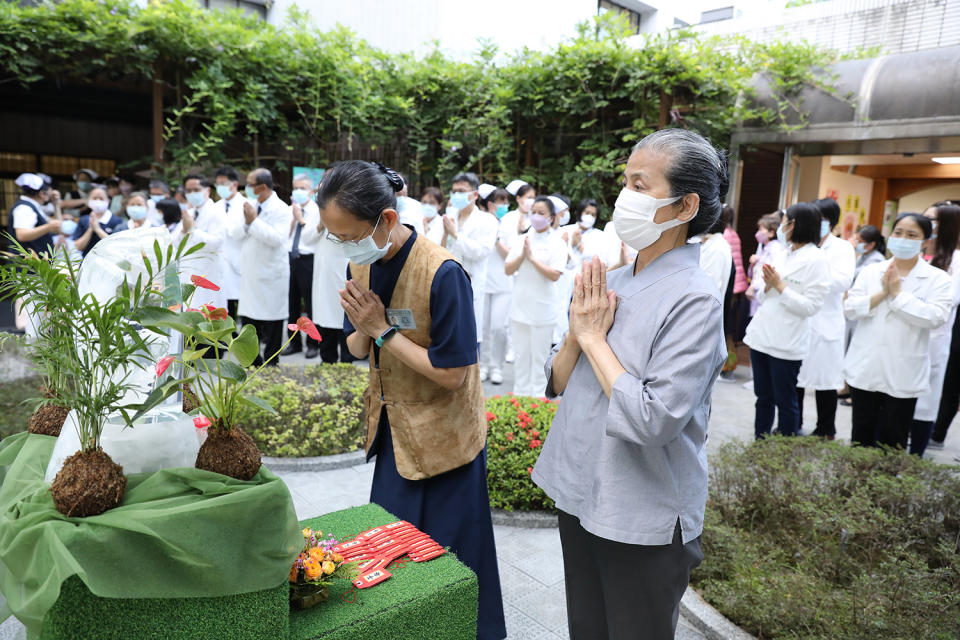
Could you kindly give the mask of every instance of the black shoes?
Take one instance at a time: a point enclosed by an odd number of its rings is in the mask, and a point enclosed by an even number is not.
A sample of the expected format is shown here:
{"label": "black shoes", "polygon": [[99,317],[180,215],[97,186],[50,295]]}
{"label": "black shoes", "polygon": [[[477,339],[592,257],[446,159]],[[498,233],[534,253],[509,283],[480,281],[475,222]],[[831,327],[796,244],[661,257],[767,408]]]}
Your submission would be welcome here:
{"label": "black shoes", "polygon": [[305,355],[305,358],[308,359],[316,358],[319,354],[318,348],[314,346],[310,345],[307,348]]}
{"label": "black shoes", "polygon": [[282,351],[280,355],[283,356],[289,356],[297,354],[302,351],[302,346],[291,343],[287,348]]}

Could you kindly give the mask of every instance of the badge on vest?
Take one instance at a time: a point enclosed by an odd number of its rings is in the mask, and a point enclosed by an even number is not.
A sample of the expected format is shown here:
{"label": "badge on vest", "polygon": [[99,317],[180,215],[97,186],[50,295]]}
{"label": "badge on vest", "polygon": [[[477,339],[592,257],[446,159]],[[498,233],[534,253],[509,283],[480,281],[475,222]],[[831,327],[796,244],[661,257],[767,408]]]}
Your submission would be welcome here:
{"label": "badge on vest", "polygon": [[386,314],[388,323],[402,330],[407,330],[416,329],[417,326],[411,309],[386,309]]}

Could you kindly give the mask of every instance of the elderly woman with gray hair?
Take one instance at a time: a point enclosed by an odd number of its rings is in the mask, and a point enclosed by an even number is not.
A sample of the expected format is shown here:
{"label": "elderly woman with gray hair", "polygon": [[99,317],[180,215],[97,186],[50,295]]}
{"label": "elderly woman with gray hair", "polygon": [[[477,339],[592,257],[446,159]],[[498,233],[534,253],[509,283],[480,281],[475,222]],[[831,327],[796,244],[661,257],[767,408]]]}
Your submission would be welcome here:
{"label": "elderly woman with gray hair", "polygon": [[557,504],[565,570],[568,623],[571,639],[674,638],[680,602],[692,570],[702,559],[700,544],[707,490],[706,434],[713,386],[726,356],[720,291],[699,266],[700,244],[687,241],[709,229],[719,217],[728,185],[726,157],[699,134],[672,128],[653,133],[636,144],[625,167],[624,184],[613,214],[617,235],[639,253],[634,263],[608,273],[597,257],[584,265],[576,280],[570,311],[570,330],[546,363],[548,397],[564,394],[532,478]]}

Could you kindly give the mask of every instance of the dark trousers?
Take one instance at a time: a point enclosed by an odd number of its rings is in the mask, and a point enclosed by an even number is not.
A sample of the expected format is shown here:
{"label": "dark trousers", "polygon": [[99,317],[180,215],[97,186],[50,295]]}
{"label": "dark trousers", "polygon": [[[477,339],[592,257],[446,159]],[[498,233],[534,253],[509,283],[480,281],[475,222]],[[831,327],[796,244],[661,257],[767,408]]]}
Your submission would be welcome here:
{"label": "dark trousers", "polygon": [[[289,262],[290,267],[289,288],[289,314],[288,323],[295,324],[301,315],[311,316],[313,312],[312,305],[312,285],[314,258],[313,254],[305,255],[301,254],[298,258],[290,257]],[[293,349],[297,351],[303,350],[299,337],[290,342]],[[304,334],[308,349],[309,347],[318,348],[318,343]],[[287,338],[291,334],[288,329]]]}
{"label": "dark trousers", "polygon": [[237,311],[238,313],[238,299],[233,299],[231,300],[227,300],[227,305],[228,315],[236,322],[238,319]]}
{"label": "dark trousers", "polygon": [[850,387],[852,404],[852,443],[864,446],[886,445],[906,449],[917,398],[895,398],[883,393],[867,391]]}
{"label": "dark trousers", "polygon": [[932,439],[941,443],[945,440],[949,428],[960,406],[960,349],[951,350],[946,368],[941,397],[937,415],[932,434]]}
{"label": "dark trousers", "polygon": [[790,436],[798,435],[800,423],[800,414],[796,389],[797,378],[802,361],[783,360],[755,350],[750,351],[754,391],[757,398],[755,405],[755,437],[758,439],[770,434],[773,423],[775,410],[778,418],[778,428],[781,435]]}
{"label": "dark trousers", "polygon": [[[279,351],[283,342],[284,320],[257,320],[244,316],[240,316],[241,323],[244,325],[250,324],[255,328],[260,342],[264,344],[262,355],[258,355],[253,364],[255,366],[259,366],[264,363],[265,358],[270,358]],[[270,361],[269,366],[277,366],[279,363],[279,356]]]}
{"label": "dark trousers", "polygon": [[912,420],[910,428],[910,441],[909,452],[922,457],[929,442],[933,428],[934,423],[931,421]]}
{"label": "dark trousers", "polygon": [[321,337],[319,348],[321,360],[325,363],[332,363],[341,362],[348,363],[357,360],[349,351],[346,342],[346,335],[342,329],[318,327]]}
{"label": "dark trousers", "polygon": [[[821,436],[836,436],[836,431],[835,422],[838,400],[838,394],[836,390],[816,390],[815,394],[817,411],[817,426],[812,435]],[[802,425],[802,417],[805,392],[803,388],[797,387],[797,392],[798,402]]]}
{"label": "dark trousers", "polygon": [[624,544],[599,537],[586,531],[575,516],[559,511],[559,531],[563,555],[569,636],[571,640],[636,640],[671,640],[675,637],[681,599],[688,585],[690,573],[703,559],[700,536],[684,545],[678,520],[671,545],[656,546]]}

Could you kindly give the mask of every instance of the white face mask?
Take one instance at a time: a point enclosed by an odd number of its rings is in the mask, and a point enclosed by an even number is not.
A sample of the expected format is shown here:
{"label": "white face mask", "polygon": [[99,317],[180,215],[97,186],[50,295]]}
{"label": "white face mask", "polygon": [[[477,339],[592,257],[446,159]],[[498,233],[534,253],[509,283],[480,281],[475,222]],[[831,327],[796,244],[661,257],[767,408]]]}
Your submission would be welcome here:
{"label": "white face mask", "polygon": [[530,197],[526,197],[518,200],[518,207],[522,213],[529,213],[536,198]]}
{"label": "white face mask", "polygon": [[425,218],[431,220],[435,218],[438,214],[438,210],[436,206],[432,204],[422,204],[422,212]]}
{"label": "white face mask", "polygon": [[569,209],[565,209],[563,213],[560,214],[559,219],[559,225],[562,226],[569,224],[570,218],[570,213]]}
{"label": "white face mask", "polygon": [[102,213],[106,211],[109,206],[109,202],[105,200],[89,200],[88,203],[89,208],[94,212],[98,213]]}
{"label": "white face mask", "polygon": [[654,220],[657,210],[662,207],[680,200],[682,196],[672,198],[658,199],[624,187],[615,204],[613,219],[617,234],[625,244],[638,251],[643,250],[657,241],[664,231],[681,225],[685,222],[675,219],[658,224]]}
{"label": "white face mask", "polygon": [[382,213],[371,234],[356,243],[343,243],[342,248],[346,257],[354,263],[362,265],[371,264],[382,258],[393,244],[389,240],[383,248],[378,247],[372,236],[375,232],[382,218]]}
{"label": "white face mask", "polygon": [[582,214],[580,220],[580,225],[586,229],[590,229],[594,227],[596,221],[596,217],[591,214]]}

